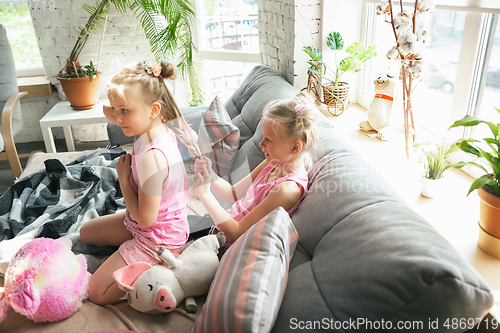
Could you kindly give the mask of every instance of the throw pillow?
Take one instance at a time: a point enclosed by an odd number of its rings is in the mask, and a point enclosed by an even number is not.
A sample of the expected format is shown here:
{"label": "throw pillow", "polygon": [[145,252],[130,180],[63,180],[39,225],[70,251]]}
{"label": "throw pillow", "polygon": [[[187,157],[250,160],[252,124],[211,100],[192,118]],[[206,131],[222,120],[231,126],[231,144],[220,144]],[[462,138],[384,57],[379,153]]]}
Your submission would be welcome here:
{"label": "throw pillow", "polygon": [[279,207],[253,226],[230,247],[223,257],[220,264],[201,313],[193,327],[192,332],[269,332],[274,324],[284,293],[287,281],[289,264],[298,240],[298,234],[288,214],[282,207]]}
{"label": "throw pillow", "polygon": [[232,164],[239,147],[240,133],[238,127],[233,124],[229,115],[220,100],[218,96],[216,96],[206,111],[201,121],[198,134],[199,144],[202,154],[208,157],[212,162],[212,169],[221,177],[228,176],[232,168]]}

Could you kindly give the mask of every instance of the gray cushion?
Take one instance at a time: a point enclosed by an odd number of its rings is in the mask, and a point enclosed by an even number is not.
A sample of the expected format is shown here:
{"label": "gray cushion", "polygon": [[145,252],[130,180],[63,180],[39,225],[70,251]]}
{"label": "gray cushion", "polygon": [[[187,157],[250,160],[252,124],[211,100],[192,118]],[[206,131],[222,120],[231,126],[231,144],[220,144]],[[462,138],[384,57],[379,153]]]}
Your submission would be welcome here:
{"label": "gray cushion", "polygon": [[292,219],[300,236],[296,255],[291,263],[287,291],[273,332],[289,332],[290,318],[307,321],[329,318],[343,322],[362,317],[374,322],[390,321],[395,325],[399,320],[423,321],[426,329],[430,318],[443,324],[447,318],[478,318],[484,316],[493,303],[493,294],[483,279],[430,224],[404,204],[382,178],[340,138],[330,129],[320,127],[320,135],[313,151],[314,164],[309,172],[310,182],[309,192]]}
{"label": "gray cushion", "polygon": [[[8,39],[6,30],[3,25],[0,24],[0,112],[2,111],[7,100],[14,94],[18,92],[17,79],[15,64],[10,44]],[[22,128],[22,118],[20,104],[19,102],[14,109],[13,118],[13,135],[19,133]],[[0,135],[0,151],[2,151],[4,147],[4,142],[2,137]]]}
{"label": "gray cushion", "polygon": [[[346,321],[364,318],[373,322],[406,320],[422,321],[426,331],[430,319],[438,319],[441,325],[449,318],[480,318],[493,306],[493,294],[484,280],[431,225],[404,204],[393,189],[335,133],[334,129],[320,115],[319,135],[311,154],[313,165],[309,171],[309,192],[292,219],[299,234],[299,244],[291,263],[287,288],[273,332],[289,332],[293,327],[292,318],[303,323],[326,319]],[[297,91],[275,72],[268,68],[258,65],[249,75],[225,105],[235,124],[240,127],[243,143],[233,165],[232,180],[237,181],[264,159],[258,144],[263,136],[260,121],[263,108],[270,100],[293,96]],[[337,331],[369,331],[366,327]]]}

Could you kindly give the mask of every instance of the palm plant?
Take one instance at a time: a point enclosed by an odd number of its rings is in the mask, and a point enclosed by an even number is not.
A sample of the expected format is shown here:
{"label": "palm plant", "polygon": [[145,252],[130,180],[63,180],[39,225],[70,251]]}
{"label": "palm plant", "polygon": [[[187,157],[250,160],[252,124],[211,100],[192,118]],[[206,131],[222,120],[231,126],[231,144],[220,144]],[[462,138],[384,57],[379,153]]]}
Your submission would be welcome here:
{"label": "palm plant", "polygon": [[[493,134],[493,138],[483,138],[482,140],[470,139],[462,139],[458,141],[458,147],[463,151],[474,155],[487,161],[491,170],[487,170],[484,166],[474,161],[463,161],[452,165],[449,167],[460,168],[467,165],[475,166],[484,170],[486,174],[474,181],[469,190],[468,194],[475,190],[483,187],[491,193],[500,198],[500,124],[495,124],[491,122],[485,121],[475,117],[468,115],[462,119],[455,122],[450,128],[462,126],[465,127],[469,127],[478,125],[482,123],[487,124]],[[485,147],[489,147],[489,151],[482,149]],[[483,148],[477,143],[482,143],[484,144]],[[500,109],[496,108],[496,109],[500,114]]]}
{"label": "palm plant", "polygon": [[[86,4],[82,7],[91,15],[86,25],[80,30],[78,38],[64,67],[58,75],[62,77],[75,77],[86,76],[85,71],[79,63],[78,58],[90,35],[93,32],[105,22],[106,16],[111,10],[111,5],[122,14],[126,14],[127,10],[132,10],[134,14],[140,21],[156,60],[168,59],[179,68],[182,78],[188,78],[191,91],[191,105],[200,105],[203,101],[201,89],[201,80],[197,62],[193,54],[195,50],[193,39],[192,24],[195,18],[194,8],[189,0],[99,0],[93,6]],[[176,60],[171,59],[176,56]]]}

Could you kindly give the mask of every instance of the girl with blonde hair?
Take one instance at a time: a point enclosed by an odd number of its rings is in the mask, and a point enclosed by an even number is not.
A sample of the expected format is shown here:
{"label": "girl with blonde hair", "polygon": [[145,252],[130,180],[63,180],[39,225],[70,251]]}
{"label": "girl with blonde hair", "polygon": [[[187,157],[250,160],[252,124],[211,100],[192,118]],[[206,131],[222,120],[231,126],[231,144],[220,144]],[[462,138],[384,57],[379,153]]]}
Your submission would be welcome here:
{"label": "girl with blonde hair", "polygon": [[192,136],[189,140],[183,132],[190,133],[177,105],[165,83],[165,79],[175,79],[177,71],[173,64],[162,61],[156,65],[145,62],[123,70],[112,79],[108,89],[108,96],[111,106],[105,106],[103,112],[108,119],[122,128],[125,135],[135,137],[132,154],[121,155],[116,165],[120,186],[126,205],[126,211],[93,219],[82,226],[80,233],[81,238],[84,243],[97,246],[119,246],[119,250],[114,253],[96,270],[89,282],[89,300],[100,305],[116,303],[126,294],[119,289],[111,274],[118,269],[135,262],[145,262],[158,265],[162,261],[155,252],[160,246],[164,246],[174,253],[180,253],[189,235],[189,227],[186,210],[189,193],[187,176],[176,141],[177,134],[195,156],[202,156]]}
{"label": "girl with blonde hair", "polygon": [[[312,149],[317,131],[317,125],[316,108],[308,95],[301,93],[291,99],[281,100],[273,102],[267,105],[263,113],[263,139],[259,144],[265,156],[265,160],[261,163],[248,175],[233,186],[212,172],[210,160],[206,157],[198,158],[195,163],[195,173],[198,178],[195,187],[197,195],[203,204],[218,229],[224,233],[228,240],[233,242],[253,225],[259,221],[276,208],[282,206],[291,215],[295,212],[301,200],[307,193],[308,176],[305,167],[308,157],[307,152]],[[234,203],[228,211],[224,210],[209,189],[211,189],[223,202]]]}

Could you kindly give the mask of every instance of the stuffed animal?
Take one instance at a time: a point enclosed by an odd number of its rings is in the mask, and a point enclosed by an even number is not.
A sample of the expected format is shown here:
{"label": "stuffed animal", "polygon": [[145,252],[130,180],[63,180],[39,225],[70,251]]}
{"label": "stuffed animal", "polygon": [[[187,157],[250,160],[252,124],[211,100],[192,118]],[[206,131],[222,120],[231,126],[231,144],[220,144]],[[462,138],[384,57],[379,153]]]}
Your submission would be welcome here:
{"label": "stuffed animal", "polygon": [[67,318],[80,308],[83,300],[87,298],[88,282],[91,275],[87,271],[86,258],[82,255],[76,255],[71,251],[72,243],[68,238],[62,237],[56,240],[47,238],[38,238],[24,245],[11,260],[5,273],[4,288],[0,288],[0,322],[6,319],[10,306],[16,311],[37,323],[58,321]]}
{"label": "stuffed animal", "polygon": [[387,74],[382,74],[374,81],[375,91],[375,95],[367,110],[367,116],[368,120],[360,122],[359,126],[362,131],[370,131],[374,130],[378,132],[377,135],[378,139],[385,141],[389,140],[392,134],[391,117],[393,106],[393,101],[395,97],[395,93],[396,81],[395,77]]}
{"label": "stuffed animal", "polygon": [[[177,258],[169,251],[162,247],[157,253],[168,266],[160,265],[152,265],[142,262],[129,265],[114,272],[113,276],[121,289],[127,292],[127,300],[134,309],[146,313],[165,313],[173,311],[182,300],[189,297],[207,294],[216,272],[219,262],[216,251],[227,242],[222,232],[216,235],[210,235],[199,238],[183,251]],[[196,312],[196,308],[188,309],[189,312]]]}

